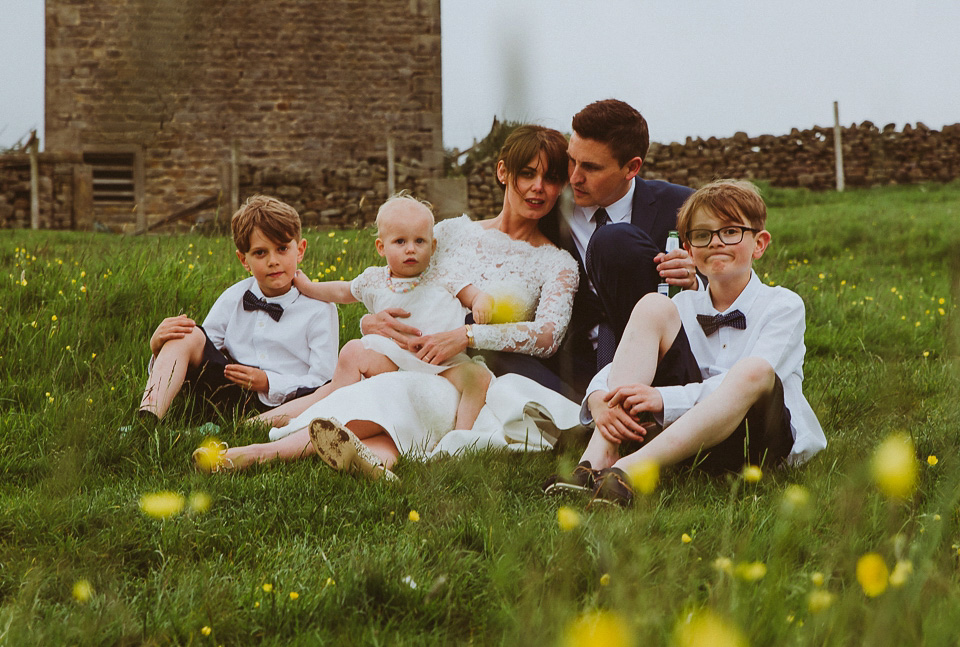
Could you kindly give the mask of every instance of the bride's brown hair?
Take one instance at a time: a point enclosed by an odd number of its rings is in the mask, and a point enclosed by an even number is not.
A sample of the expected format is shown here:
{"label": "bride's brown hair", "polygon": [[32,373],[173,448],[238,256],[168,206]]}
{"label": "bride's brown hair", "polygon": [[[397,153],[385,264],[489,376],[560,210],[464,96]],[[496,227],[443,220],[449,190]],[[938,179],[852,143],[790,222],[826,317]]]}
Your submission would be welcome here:
{"label": "bride's brown hair", "polygon": [[[548,181],[564,184],[568,181],[568,168],[567,141],[559,131],[536,125],[524,125],[516,128],[507,138],[498,155],[498,162],[502,160],[508,178],[515,184],[519,172],[542,151],[546,154],[547,166],[545,177]],[[501,188],[506,188],[504,184],[500,183]]]}

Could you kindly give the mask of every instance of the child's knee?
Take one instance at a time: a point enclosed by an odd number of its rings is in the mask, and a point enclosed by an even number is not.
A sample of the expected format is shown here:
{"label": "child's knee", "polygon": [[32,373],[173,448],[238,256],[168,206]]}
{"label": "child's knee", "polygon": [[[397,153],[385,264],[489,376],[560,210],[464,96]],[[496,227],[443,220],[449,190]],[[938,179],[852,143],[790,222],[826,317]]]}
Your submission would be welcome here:
{"label": "child's knee", "polygon": [[737,362],[731,369],[731,373],[735,373],[744,386],[750,390],[757,399],[772,392],[775,384],[776,374],[774,369],[768,361],[759,357],[748,357]]}
{"label": "child's knee", "polygon": [[353,365],[358,364],[367,350],[359,339],[354,339],[345,343],[339,352],[338,363],[343,363]]}
{"label": "child's knee", "polygon": [[649,327],[653,325],[660,327],[679,322],[679,312],[671,299],[664,295],[657,293],[647,293],[634,306],[627,327],[636,326],[644,326]]}

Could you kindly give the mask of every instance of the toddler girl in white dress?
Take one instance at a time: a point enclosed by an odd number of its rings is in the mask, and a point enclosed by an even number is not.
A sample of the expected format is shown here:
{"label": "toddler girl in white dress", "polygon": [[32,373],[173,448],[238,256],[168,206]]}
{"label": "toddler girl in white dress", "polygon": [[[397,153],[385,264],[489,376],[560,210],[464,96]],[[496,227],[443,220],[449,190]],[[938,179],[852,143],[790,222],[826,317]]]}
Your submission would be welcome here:
{"label": "toddler girl in white dress", "polygon": [[[451,330],[463,326],[467,309],[471,310],[475,321],[481,324],[489,322],[494,300],[464,279],[445,273],[442,278],[429,269],[430,259],[437,246],[433,233],[434,218],[429,206],[411,195],[402,192],[387,200],[378,211],[376,248],[381,257],[386,257],[387,266],[370,267],[352,281],[312,282],[299,272],[293,283],[302,294],[317,299],[337,303],[350,303],[361,301],[371,313],[391,308],[399,308],[411,313],[406,322],[427,334]],[[481,363],[475,362],[464,352],[441,364],[432,364],[422,360],[390,338],[374,334],[347,342],[341,350],[332,380],[309,397],[312,402],[318,401],[336,389],[384,372],[403,370],[438,374],[450,381],[461,394],[456,419],[456,429],[471,429],[485,401],[492,373]]]}

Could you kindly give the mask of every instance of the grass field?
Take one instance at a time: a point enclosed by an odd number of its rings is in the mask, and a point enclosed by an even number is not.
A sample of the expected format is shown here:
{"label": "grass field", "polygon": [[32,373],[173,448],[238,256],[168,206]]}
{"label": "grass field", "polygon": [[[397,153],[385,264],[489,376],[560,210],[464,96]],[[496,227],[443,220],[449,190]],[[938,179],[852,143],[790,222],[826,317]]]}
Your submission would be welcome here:
{"label": "grass field", "polygon": [[[806,395],[820,418],[830,446],[805,467],[764,474],[758,482],[666,470],[656,490],[627,511],[587,508],[585,499],[545,499],[538,486],[549,474],[576,460],[580,448],[535,455],[485,453],[421,464],[400,459],[397,487],[337,475],[317,460],[267,467],[234,476],[204,476],[193,471],[189,455],[202,439],[190,409],[178,406],[150,439],[119,437],[117,429],[130,421],[145,379],[149,336],[162,317],[183,312],[200,320],[221,290],[244,275],[229,238],[194,235],[131,238],[72,232],[0,231],[0,644],[174,644],[207,645],[256,644],[590,644],[590,633],[604,645],[957,645],[960,616],[960,459],[957,302],[960,297],[960,184],[823,194],[767,189],[773,245],[756,267],[761,278],[799,292],[807,305]],[[375,259],[370,231],[310,232],[304,269],[313,276],[351,278]],[[894,472],[917,468],[916,488],[892,499],[875,486],[870,466],[877,446],[896,432],[909,435],[916,458]],[[184,511],[161,521],[141,511],[141,496],[164,490],[186,498]],[[231,444],[259,440],[262,433],[228,418],[216,420]],[[341,309],[341,342],[355,336],[361,309]]]}

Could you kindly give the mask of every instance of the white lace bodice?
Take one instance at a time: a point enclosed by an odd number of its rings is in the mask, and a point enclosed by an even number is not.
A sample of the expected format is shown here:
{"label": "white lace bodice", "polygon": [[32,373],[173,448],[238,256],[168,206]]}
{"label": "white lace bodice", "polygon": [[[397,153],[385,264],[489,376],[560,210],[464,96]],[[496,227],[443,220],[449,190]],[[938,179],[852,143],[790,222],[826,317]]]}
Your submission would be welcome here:
{"label": "white lace bodice", "polygon": [[476,346],[481,349],[517,352],[546,358],[555,353],[570,321],[574,296],[579,280],[578,264],[568,252],[549,245],[535,247],[525,241],[515,240],[497,229],[485,229],[465,216],[440,222],[434,230],[439,247],[431,260],[438,275],[462,276],[499,301],[505,297],[514,302],[519,312],[518,323],[473,325]]}

